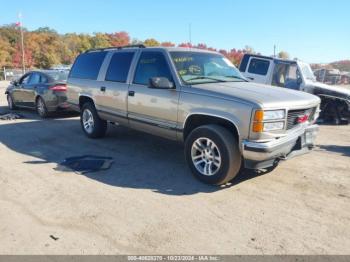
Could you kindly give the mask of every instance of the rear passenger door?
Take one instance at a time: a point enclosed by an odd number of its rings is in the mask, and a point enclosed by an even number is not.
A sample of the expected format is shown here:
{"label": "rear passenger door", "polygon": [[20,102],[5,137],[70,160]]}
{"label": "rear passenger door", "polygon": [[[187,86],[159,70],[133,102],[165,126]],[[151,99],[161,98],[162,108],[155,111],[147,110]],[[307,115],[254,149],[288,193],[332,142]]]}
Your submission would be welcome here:
{"label": "rear passenger door", "polygon": [[137,63],[132,81],[129,88],[128,99],[128,114],[130,126],[136,129],[155,134],[172,139],[176,139],[177,114],[179,94],[178,89],[161,89],[149,88],[149,80],[153,77],[165,77],[174,82],[173,74],[169,65],[169,58],[165,51],[144,50],[141,53]]}
{"label": "rear passenger door", "polygon": [[98,91],[98,95],[96,95],[96,103],[98,104],[100,113],[105,118],[113,120],[122,124],[128,124],[127,117],[127,109],[128,79],[130,68],[134,58],[135,54],[135,50],[123,50],[109,53],[105,61],[106,65],[101,67],[106,69],[101,75],[105,75],[100,83],[100,90]]}
{"label": "rear passenger door", "polygon": [[246,71],[244,74],[250,81],[258,83],[267,84],[271,84],[269,71],[271,70],[272,64],[272,60],[253,57],[251,57]]}

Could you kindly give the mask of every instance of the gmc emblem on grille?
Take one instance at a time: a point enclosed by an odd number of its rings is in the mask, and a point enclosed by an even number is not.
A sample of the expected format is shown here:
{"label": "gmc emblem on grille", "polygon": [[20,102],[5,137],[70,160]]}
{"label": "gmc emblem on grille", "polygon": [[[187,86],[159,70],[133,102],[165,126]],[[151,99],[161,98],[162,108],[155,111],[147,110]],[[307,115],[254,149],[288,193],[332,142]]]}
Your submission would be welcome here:
{"label": "gmc emblem on grille", "polygon": [[296,119],[296,123],[302,123],[306,122],[309,118],[309,115],[305,114],[306,115],[299,115]]}

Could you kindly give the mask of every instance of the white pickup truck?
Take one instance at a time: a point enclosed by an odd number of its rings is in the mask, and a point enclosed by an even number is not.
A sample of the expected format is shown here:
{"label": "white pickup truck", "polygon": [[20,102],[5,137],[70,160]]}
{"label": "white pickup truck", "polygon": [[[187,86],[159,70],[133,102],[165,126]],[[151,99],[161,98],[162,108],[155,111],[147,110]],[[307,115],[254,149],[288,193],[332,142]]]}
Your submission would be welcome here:
{"label": "white pickup truck", "polygon": [[239,69],[244,76],[250,81],[285,88],[303,91],[319,96],[321,99],[321,108],[322,112],[320,117],[325,121],[331,121],[337,124],[341,124],[348,123],[350,116],[350,89],[334,86],[332,86],[317,82],[310,65],[299,60],[289,60],[259,55],[245,54],[240,64]]}

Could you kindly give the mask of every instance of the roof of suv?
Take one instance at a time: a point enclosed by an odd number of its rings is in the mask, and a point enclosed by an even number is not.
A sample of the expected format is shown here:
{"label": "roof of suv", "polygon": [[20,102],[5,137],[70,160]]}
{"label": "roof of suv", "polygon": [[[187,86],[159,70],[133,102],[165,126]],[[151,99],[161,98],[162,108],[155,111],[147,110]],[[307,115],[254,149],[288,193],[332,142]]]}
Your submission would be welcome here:
{"label": "roof of suv", "polygon": [[218,52],[202,49],[186,47],[165,47],[161,46],[153,47],[147,47],[143,45],[131,45],[127,46],[117,47],[112,47],[93,49],[87,50],[85,53],[91,52],[106,51],[122,50],[129,49],[140,49],[155,50],[159,50],[161,49],[169,51],[173,51],[192,52],[198,52],[209,53],[218,54]]}

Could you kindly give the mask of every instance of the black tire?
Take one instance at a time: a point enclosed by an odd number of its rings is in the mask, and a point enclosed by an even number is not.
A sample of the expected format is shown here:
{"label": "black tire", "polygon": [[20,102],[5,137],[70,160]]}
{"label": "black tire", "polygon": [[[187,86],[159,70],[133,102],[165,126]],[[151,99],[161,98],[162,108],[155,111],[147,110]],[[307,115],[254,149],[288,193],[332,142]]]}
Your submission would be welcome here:
{"label": "black tire", "polygon": [[[86,136],[90,138],[101,138],[105,136],[107,129],[107,121],[104,120],[99,117],[95,107],[91,102],[89,102],[84,104],[81,110],[80,119],[81,126]],[[87,113],[90,112],[93,120],[93,124],[90,129],[84,127],[84,113]]]}
{"label": "black tire", "polygon": [[11,95],[9,93],[7,96],[8,107],[11,111],[12,110],[18,109],[17,108]]}
{"label": "black tire", "polygon": [[36,100],[36,110],[38,114],[41,118],[47,118],[49,115],[49,113],[45,102],[43,98],[42,97],[38,97]]}
{"label": "black tire", "polygon": [[[229,132],[226,128],[216,125],[205,125],[195,129],[187,136],[185,143],[185,154],[186,160],[194,176],[201,181],[207,184],[216,185],[220,185],[225,184],[233,179],[240,172],[242,160],[242,156],[241,156],[237,141],[232,133]],[[218,151],[221,158],[221,163],[213,175],[206,175],[199,171],[192,159],[194,152],[200,150],[193,148],[195,142],[201,141],[202,138],[208,139],[215,143],[216,149],[213,151]],[[201,158],[204,154],[204,153],[195,156]],[[201,159],[200,162],[205,160]],[[211,169],[212,165],[210,165],[210,170]]]}

